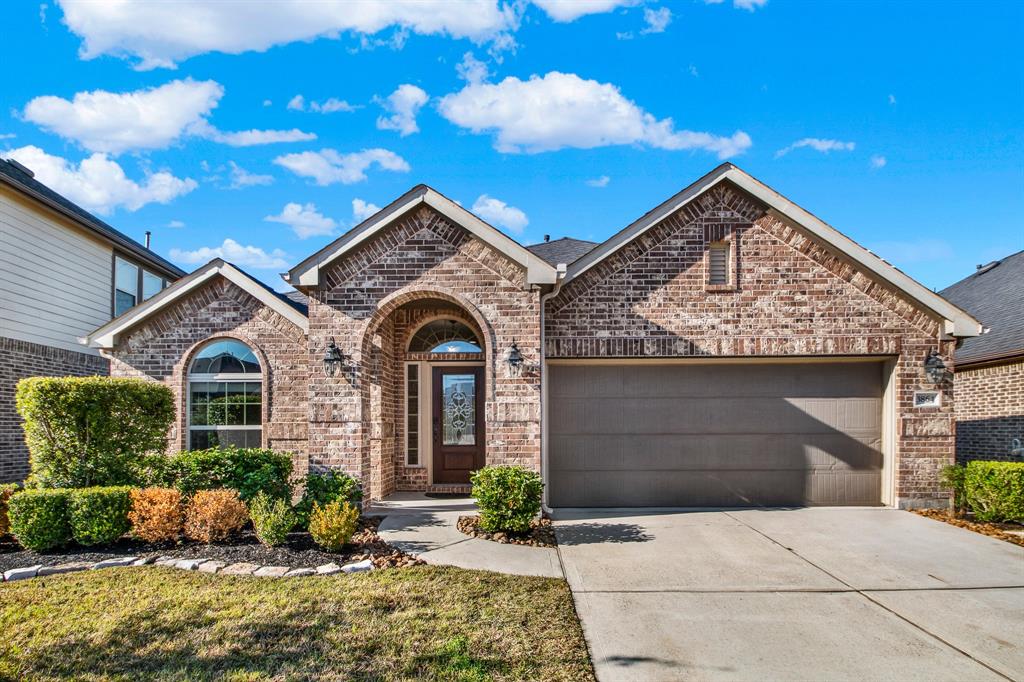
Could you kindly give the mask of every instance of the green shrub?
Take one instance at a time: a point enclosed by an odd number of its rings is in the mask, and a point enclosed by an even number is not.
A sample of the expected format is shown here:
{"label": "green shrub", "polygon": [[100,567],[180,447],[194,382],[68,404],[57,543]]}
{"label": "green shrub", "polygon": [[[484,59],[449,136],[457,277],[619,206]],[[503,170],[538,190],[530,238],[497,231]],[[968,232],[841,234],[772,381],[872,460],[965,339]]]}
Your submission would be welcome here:
{"label": "green shrub", "polygon": [[540,511],[543,486],[540,474],[521,466],[490,466],[476,471],[472,476],[472,495],[476,500],[480,513],[480,528],[489,532],[499,531],[517,533],[529,531],[531,522]]}
{"label": "green shrub", "polygon": [[309,521],[309,531],[314,541],[329,552],[338,552],[350,540],[356,529],[359,517],[359,509],[346,501],[336,500],[323,506],[314,504]]}
{"label": "green shrub", "polygon": [[968,504],[978,520],[985,521],[1024,521],[1024,462],[971,461],[967,464],[965,476],[965,494]]}
{"label": "green shrub", "polygon": [[126,486],[111,486],[74,489],[68,492],[68,514],[73,540],[84,546],[113,543],[127,533],[130,528],[129,516],[131,487]]}
{"label": "green shrub", "polygon": [[324,505],[337,500],[348,501],[353,507],[358,507],[362,499],[363,493],[358,480],[342,471],[331,470],[320,472],[311,472],[305,478],[303,495],[295,509],[301,527],[308,528],[309,517],[315,504]]}
{"label": "green shrub", "polygon": [[27,549],[39,551],[64,545],[71,540],[71,529],[68,517],[68,499],[70,491],[63,489],[27,489],[13,494],[9,502],[9,515],[11,532],[17,541]]}
{"label": "green shrub", "polygon": [[954,510],[957,515],[962,515],[967,509],[965,485],[966,467],[956,464],[946,466],[941,470],[940,477],[940,484],[953,492],[953,504]]}
{"label": "green shrub", "polygon": [[263,492],[259,492],[249,504],[249,512],[257,538],[265,545],[270,547],[282,544],[298,520],[296,515],[287,502],[278,498],[272,498]]}
{"label": "green shrub", "polygon": [[139,379],[99,377],[37,377],[20,380],[16,392],[17,410],[23,419],[26,443],[31,455],[30,485],[49,488],[131,484],[138,482],[142,457],[150,451],[162,451],[166,445],[166,436],[174,416],[174,402],[172,392],[164,385]]}
{"label": "green shrub", "polygon": [[8,512],[8,505],[10,497],[19,489],[18,484],[12,483],[7,484],[0,484],[0,539],[8,534],[10,530]]}
{"label": "green shrub", "polygon": [[268,449],[254,448],[242,449],[230,447],[182,452],[169,456],[156,467],[151,463],[148,484],[177,488],[188,498],[198,491],[222,488],[234,489],[247,503],[261,491],[273,498],[290,500],[291,490],[289,482],[292,469],[292,459],[290,454],[278,453]]}

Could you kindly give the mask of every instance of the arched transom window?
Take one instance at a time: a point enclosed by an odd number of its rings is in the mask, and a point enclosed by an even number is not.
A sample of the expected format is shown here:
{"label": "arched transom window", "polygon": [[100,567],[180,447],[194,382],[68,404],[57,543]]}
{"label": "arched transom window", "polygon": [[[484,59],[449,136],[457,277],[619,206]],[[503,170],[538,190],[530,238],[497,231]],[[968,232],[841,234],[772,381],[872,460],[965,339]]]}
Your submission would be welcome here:
{"label": "arched transom window", "polygon": [[411,339],[408,352],[444,353],[481,353],[481,345],[475,332],[467,325],[459,321],[447,319],[439,319],[427,323],[418,329]]}
{"label": "arched transom window", "polygon": [[262,439],[262,373],[259,361],[248,345],[233,339],[218,339],[209,343],[197,353],[190,366],[188,376],[188,449],[203,449],[217,446],[260,447]]}

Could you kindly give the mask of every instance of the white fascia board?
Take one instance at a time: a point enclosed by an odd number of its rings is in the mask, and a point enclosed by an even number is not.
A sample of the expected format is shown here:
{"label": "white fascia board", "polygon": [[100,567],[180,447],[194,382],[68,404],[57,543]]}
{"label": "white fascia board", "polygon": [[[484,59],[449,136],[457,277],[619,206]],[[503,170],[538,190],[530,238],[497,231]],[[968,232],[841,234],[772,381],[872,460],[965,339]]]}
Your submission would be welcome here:
{"label": "white fascia board", "polygon": [[778,217],[813,235],[817,239],[890,284],[942,318],[944,335],[960,337],[978,336],[981,332],[981,323],[966,312],[947,301],[816,217],[741,170],[727,163],[663,203],[570,267],[565,279],[567,283],[651,228],[721,181],[728,180],[770,207]]}
{"label": "white fascia board", "polygon": [[115,347],[122,333],[203,285],[217,275],[223,276],[301,328],[304,332],[308,332],[308,318],[300,312],[251,279],[248,275],[220,259],[215,259],[174,283],[146,301],[107,323],[88,335],[78,340],[89,347],[108,349]]}
{"label": "white fascia board", "polygon": [[423,186],[416,188],[370,218],[359,226],[299,264],[288,273],[287,281],[296,286],[312,287],[319,285],[319,273],[321,269],[353,250],[393,223],[410,210],[421,204],[429,206],[525,268],[527,272],[527,281],[531,284],[553,284],[556,280],[556,272],[554,267],[454,202],[429,187]]}

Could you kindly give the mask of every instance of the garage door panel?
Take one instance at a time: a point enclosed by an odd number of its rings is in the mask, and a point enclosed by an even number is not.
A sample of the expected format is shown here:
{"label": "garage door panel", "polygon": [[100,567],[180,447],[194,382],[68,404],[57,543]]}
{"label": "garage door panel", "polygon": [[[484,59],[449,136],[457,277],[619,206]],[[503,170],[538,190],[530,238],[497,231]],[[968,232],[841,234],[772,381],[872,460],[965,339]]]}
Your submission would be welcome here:
{"label": "garage door panel", "polygon": [[642,365],[557,365],[549,368],[549,500],[553,506],[743,506],[821,504],[877,504],[880,498],[881,444],[881,366],[877,363],[824,363],[820,364]]}

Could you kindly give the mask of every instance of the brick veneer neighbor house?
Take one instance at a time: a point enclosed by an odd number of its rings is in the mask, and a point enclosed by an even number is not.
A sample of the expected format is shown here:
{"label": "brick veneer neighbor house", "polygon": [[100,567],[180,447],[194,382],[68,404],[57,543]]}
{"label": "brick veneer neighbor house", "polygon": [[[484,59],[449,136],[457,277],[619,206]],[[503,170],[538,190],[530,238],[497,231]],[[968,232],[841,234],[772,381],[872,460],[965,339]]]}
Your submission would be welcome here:
{"label": "brick veneer neighbor house", "polygon": [[977,271],[941,292],[945,298],[975,315],[987,330],[978,337],[966,339],[956,352],[956,376],[957,460],[986,459],[1018,461],[1024,459],[1024,252],[1019,252],[1003,259],[978,267]]}
{"label": "brick veneer neighbor house", "polygon": [[[723,164],[602,244],[565,239],[525,248],[429,187],[418,186],[288,272],[284,278],[308,299],[305,313],[222,260],[212,262],[89,336],[88,342],[112,359],[112,372],[165,381],[177,390],[181,407],[175,446],[187,447],[190,431],[210,430],[212,395],[258,394],[245,380],[262,381],[262,429],[243,437],[294,450],[301,467],[339,467],[362,478],[372,499],[400,490],[461,489],[472,470],[485,464],[516,463],[543,472],[549,506],[884,504],[907,507],[945,504],[937,472],[954,457],[953,390],[949,376],[935,385],[924,373],[924,360],[935,350],[951,365],[957,339],[978,334],[978,322],[729,163]],[[192,361],[214,355],[245,375],[210,375],[209,365]],[[243,438],[230,429],[256,429],[240,424],[215,427],[217,439]]]}
{"label": "brick veneer neighbor house", "polygon": [[[80,338],[114,316],[116,304],[125,306],[164,287],[186,273],[37,181],[29,168],[0,158],[0,482],[22,480],[30,471],[20,418],[15,409],[15,386],[20,379],[33,376],[72,376],[107,375],[109,362],[95,349],[82,346]],[[115,272],[121,271],[120,294]]]}

